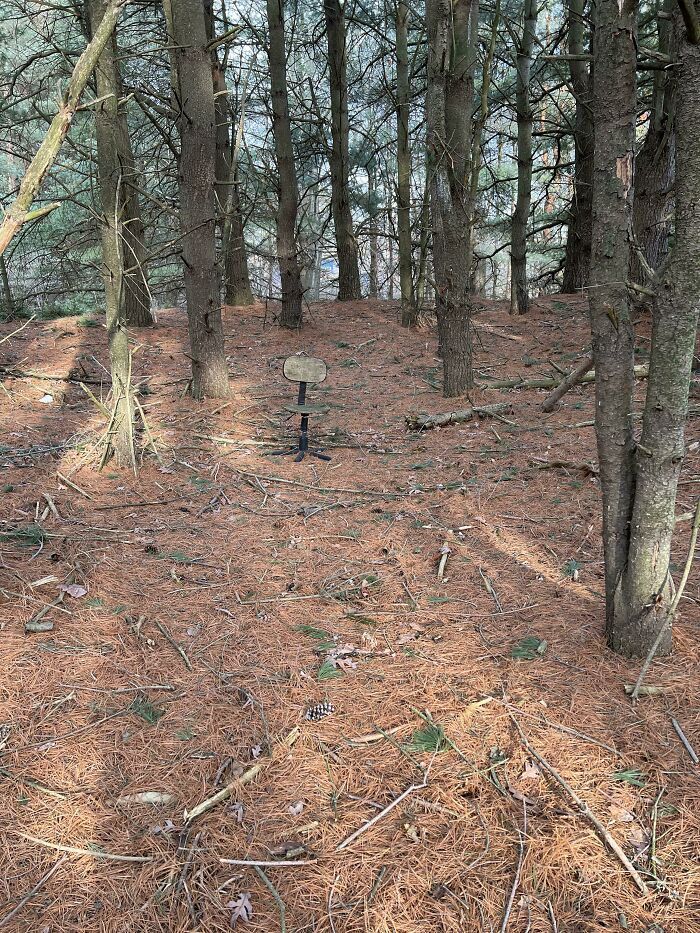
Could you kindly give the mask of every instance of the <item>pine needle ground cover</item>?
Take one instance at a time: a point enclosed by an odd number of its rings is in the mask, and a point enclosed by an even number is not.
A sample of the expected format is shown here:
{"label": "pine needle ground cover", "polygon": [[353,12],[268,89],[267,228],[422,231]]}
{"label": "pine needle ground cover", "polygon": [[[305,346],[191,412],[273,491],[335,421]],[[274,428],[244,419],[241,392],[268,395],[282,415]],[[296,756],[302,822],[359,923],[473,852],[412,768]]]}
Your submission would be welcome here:
{"label": "pine needle ground cover", "polygon": [[[94,441],[103,429],[100,412],[77,383],[85,380],[99,399],[105,335],[70,318],[32,324],[3,345],[4,365],[37,375],[6,379],[0,400],[1,554],[0,786],[3,828],[0,852],[0,922],[10,931],[296,931],[608,931],[700,932],[700,779],[672,719],[695,751],[700,748],[698,572],[692,574],[676,628],[674,657],[654,661],[636,706],[625,693],[640,669],[604,649],[602,572],[592,387],[573,389],[551,416],[540,413],[546,389],[478,389],[468,401],[474,406],[510,402],[508,414],[424,432],[405,431],[406,414],[451,412],[435,383],[435,342],[432,330],[401,331],[395,303],[312,305],[311,321],[300,335],[265,326],[264,309],[224,311],[233,394],[229,402],[195,402],[182,393],[189,377],[184,315],[161,311],[157,330],[141,332],[133,366],[160,461],[148,449],[139,475],[94,469]],[[542,299],[526,320],[509,318],[503,305],[485,301],[476,318],[478,379],[531,378],[570,369],[587,347],[585,308],[577,300]],[[284,357],[303,348],[329,362],[329,379],[316,393],[331,412],[312,427],[334,460],[297,465],[262,455],[295,431],[282,409],[290,394],[281,372]],[[697,419],[691,416],[680,508],[692,509],[699,482]],[[687,523],[680,523],[673,563],[679,572],[687,549]],[[570,791],[603,827],[597,830]]]}

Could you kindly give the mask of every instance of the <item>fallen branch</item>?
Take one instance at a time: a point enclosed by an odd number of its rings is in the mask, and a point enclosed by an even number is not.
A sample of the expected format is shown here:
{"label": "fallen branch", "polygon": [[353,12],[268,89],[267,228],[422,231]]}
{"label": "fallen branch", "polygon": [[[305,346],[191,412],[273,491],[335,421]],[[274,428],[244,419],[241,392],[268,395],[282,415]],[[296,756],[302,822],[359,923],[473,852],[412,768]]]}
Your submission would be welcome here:
{"label": "fallen branch", "polygon": [[528,752],[550,776],[567,794],[577,807],[580,813],[593,827],[599,837],[614,855],[629,874],[641,893],[648,894],[649,889],[620,846],[584,801],[571,787],[558,772],[530,743],[517,720],[509,710],[509,716],[518,731],[522,744]]}
{"label": "fallen branch", "polygon": [[[218,792],[197,805],[190,811],[185,811],[183,815],[184,821],[188,824],[201,815],[230,797],[234,790],[251,782],[269,764],[275,760],[274,755],[269,758],[260,760],[242,775],[231,782]],[[295,727],[279,744],[280,751],[288,750],[294,745],[300,734],[300,727]]]}
{"label": "fallen branch", "polygon": [[560,400],[571,388],[580,383],[582,379],[593,367],[594,363],[592,354],[589,354],[581,360],[579,364],[572,370],[547,398],[542,406],[542,411],[546,413],[552,412]]}
{"label": "fallen branch", "polygon": [[509,411],[511,407],[509,403],[497,403],[484,406],[474,406],[464,410],[432,415],[420,414],[410,414],[405,417],[406,427],[410,430],[427,430],[452,424],[467,422],[476,416],[481,417],[495,416],[503,412]]}
{"label": "fallen branch", "polygon": [[564,460],[552,460],[548,461],[534,457],[530,459],[536,466],[537,470],[558,469],[580,470],[588,476],[599,476],[599,469],[594,465],[585,461],[579,462]]}
{"label": "fallen branch", "polygon": [[[556,377],[543,377],[536,379],[528,379],[518,378],[498,380],[491,380],[477,383],[477,387],[481,389],[489,389],[494,388],[499,389],[522,388],[527,389],[556,388],[559,384]],[[648,364],[642,364],[634,367],[634,374],[636,378],[647,378],[649,369]],[[595,371],[590,370],[578,380],[579,384],[595,382]]]}

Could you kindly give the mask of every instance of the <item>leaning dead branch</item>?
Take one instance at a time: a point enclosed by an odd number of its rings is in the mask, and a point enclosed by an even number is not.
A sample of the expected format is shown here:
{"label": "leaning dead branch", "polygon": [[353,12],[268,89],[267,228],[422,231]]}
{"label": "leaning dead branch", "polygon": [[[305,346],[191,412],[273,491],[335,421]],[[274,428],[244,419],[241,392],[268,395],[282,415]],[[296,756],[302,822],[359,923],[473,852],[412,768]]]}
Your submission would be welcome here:
{"label": "leaning dead branch", "polygon": [[546,413],[552,412],[563,396],[572,388],[581,382],[583,378],[588,374],[593,367],[594,363],[592,354],[588,354],[579,363],[559,384],[550,394],[542,405],[542,411]]}
{"label": "leaning dead branch", "polygon": [[0,254],[1,256],[15,235],[25,223],[46,213],[58,205],[52,205],[31,213],[29,209],[57,155],[69,130],[83,91],[114,29],[121,10],[128,0],[110,0],[105,9],[102,20],[92,39],[78,60],[59,108],[50,125],[45,137],[23,177],[16,200],[8,209],[0,226]]}
{"label": "leaning dead branch", "polygon": [[509,403],[496,403],[491,405],[479,406],[474,406],[464,410],[432,415],[422,414],[410,414],[405,417],[406,427],[410,430],[426,430],[469,421],[475,417],[492,417],[508,411],[512,408]]}
{"label": "leaning dead branch", "polygon": [[641,893],[648,894],[649,890],[641,876],[632,864],[620,846],[598,818],[590,809],[583,799],[577,794],[554,767],[531,745],[515,716],[509,710],[509,716],[519,734],[522,744],[528,752],[549,775],[566,793],[576,806],[579,812],[592,826],[599,837],[613,854],[628,873]]}

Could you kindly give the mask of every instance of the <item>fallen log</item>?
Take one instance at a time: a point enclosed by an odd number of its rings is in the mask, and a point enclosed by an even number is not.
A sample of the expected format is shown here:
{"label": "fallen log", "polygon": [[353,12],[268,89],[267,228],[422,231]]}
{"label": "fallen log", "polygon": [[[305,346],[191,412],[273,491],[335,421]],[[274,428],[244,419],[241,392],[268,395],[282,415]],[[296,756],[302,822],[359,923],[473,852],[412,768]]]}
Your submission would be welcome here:
{"label": "fallen log", "polygon": [[405,416],[406,427],[410,430],[427,430],[468,421],[475,417],[491,417],[509,411],[511,407],[510,403],[497,403],[483,406],[473,406],[467,409],[432,415],[424,414],[410,414]]}
{"label": "fallen log", "polygon": [[[527,380],[522,378],[515,378],[511,379],[482,381],[477,383],[477,387],[481,389],[490,389],[495,388],[499,389],[522,388],[528,389],[531,388],[549,388],[553,389],[559,385],[557,377],[542,377],[540,378]],[[648,364],[634,366],[634,374],[636,378],[646,378],[648,375]],[[595,381],[595,371],[591,370],[584,375],[579,379],[579,383],[590,383]]]}
{"label": "fallen log", "polygon": [[572,388],[581,382],[583,378],[593,367],[594,363],[592,354],[588,354],[579,363],[559,384],[547,398],[542,406],[542,411],[546,413],[552,412],[561,398]]}

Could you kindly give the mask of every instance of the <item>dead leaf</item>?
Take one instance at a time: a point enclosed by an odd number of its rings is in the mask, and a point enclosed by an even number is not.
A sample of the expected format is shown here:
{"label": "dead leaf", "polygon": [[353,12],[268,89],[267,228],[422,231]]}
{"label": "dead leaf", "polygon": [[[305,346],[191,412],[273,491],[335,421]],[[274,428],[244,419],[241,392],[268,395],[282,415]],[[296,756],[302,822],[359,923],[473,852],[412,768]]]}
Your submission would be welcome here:
{"label": "dead leaf", "polygon": [[256,760],[259,759],[262,753],[262,745],[257,745],[250,748],[251,757]]}
{"label": "dead leaf", "polygon": [[627,809],[615,803],[610,803],[610,812],[612,819],[616,822],[634,822],[635,818],[633,814]]}
{"label": "dead leaf", "polygon": [[542,776],[541,770],[534,761],[526,760],[523,772],[521,776],[521,780],[539,780]]}
{"label": "dead leaf", "polygon": [[162,826],[158,825],[151,828],[151,835],[165,835],[177,831],[177,828],[171,819],[166,819]]}
{"label": "dead leaf", "polygon": [[117,799],[117,805],[143,804],[150,805],[165,805],[174,803],[176,799],[172,794],[154,791],[146,791],[138,793],[123,796]]}
{"label": "dead leaf", "polygon": [[302,855],[312,854],[305,844],[298,840],[286,840],[268,850],[271,858],[282,859],[295,859]]}
{"label": "dead leaf", "polygon": [[421,836],[419,831],[415,824],[406,821],[403,825],[404,830],[408,838],[413,842],[417,844],[421,843]]}
{"label": "dead leaf", "polygon": [[303,812],[304,808],[304,803],[301,799],[292,804],[288,807],[288,811],[291,815],[295,816],[299,816]]}
{"label": "dead leaf", "polygon": [[227,906],[232,912],[230,920],[231,926],[234,929],[238,921],[246,923],[252,919],[253,911],[249,892],[241,892],[235,900],[228,902]]}
{"label": "dead leaf", "polygon": [[74,583],[64,584],[59,587],[60,591],[68,594],[73,598],[81,598],[87,594],[88,590],[84,587]]}
{"label": "dead leaf", "polygon": [[648,849],[650,842],[650,833],[638,824],[632,826],[626,842],[634,849],[635,855],[637,858]]}
{"label": "dead leaf", "polygon": [[186,633],[189,637],[194,637],[198,636],[201,632],[201,626],[197,625],[192,625],[187,628]]}
{"label": "dead leaf", "polygon": [[244,816],[244,805],[240,802],[233,802],[227,806],[224,812],[233,816],[234,816],[238,824],[242,824]]}

